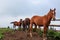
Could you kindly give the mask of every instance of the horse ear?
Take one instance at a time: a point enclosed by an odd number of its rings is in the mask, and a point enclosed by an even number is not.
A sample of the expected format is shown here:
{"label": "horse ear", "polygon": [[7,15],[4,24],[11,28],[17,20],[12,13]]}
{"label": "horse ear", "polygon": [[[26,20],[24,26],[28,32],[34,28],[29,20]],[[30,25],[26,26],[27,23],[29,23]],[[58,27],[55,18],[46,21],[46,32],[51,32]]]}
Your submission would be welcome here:
{"label": "horse ear", "polygon": [[22,21],[22,19],[19,20]]}
{"label": "horse ear", "polygon": [[54,12],[56,9],[57,8],[54,8]]}
{"label": "horse ear", "polygon": [[51,12],[51,9],[50,10]]}

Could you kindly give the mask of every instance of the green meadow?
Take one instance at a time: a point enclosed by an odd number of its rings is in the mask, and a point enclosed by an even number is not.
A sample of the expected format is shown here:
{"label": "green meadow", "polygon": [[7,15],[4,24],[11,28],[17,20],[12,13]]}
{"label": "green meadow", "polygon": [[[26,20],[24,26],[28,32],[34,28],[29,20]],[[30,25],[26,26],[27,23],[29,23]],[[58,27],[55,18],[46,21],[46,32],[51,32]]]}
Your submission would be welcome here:
{"label": "green meadow", "polygon": [[4,33],[7,32],[12,31],[12,29],[8,28],[0,28],[0,40],[4,37]]}
{"label": "green meadow", "polygon": [[[60,40],[60,32],[58,32],[54,30],[50,29],[51,30],[48,30],[47,36],[49,40]],[[10,32],[13,33],[13,29],[7,28],[0,28],[0,40],[2,40],[4,36],[5,31],[6,32]],[[41,38],[43,34],[43,31],[38,29],[36,31]],[[34,31],[34,30],[33,29],[33,31]]]}

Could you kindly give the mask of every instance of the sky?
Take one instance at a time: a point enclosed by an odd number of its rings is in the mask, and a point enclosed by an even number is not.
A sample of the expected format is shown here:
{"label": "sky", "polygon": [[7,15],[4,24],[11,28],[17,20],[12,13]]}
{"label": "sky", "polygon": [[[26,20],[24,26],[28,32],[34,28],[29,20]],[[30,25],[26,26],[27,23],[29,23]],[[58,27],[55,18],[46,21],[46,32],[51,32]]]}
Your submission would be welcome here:
{"label": "sky", "polygon": [[[43,15],[47,14],[50,8],[52,8],[50,9],[56,8],[56,18],[60,18],[60,7],[59,3],[60,5],[60,0],[0,0],[0,27],[6,27],[8,26],[12,27],[12,23],[11,25],[10,22],[15,21],[20,21],[18,20],[22,18],[23,19],[28,17],[29,18],[30,18],[35,15],[43,16]],[[60,22],[53,22],[50,24],[59,24]],[[56,29],[60,29],[60,28],[58,28]]]}

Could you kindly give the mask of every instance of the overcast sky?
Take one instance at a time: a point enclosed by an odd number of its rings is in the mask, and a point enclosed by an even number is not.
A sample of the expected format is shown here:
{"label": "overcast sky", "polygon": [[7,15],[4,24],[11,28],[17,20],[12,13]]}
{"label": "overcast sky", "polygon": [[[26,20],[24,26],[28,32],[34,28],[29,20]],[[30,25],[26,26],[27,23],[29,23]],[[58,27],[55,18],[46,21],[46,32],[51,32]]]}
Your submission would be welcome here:
{"label": "overcast sky", "polygon": [[[60,5],[60,0],[0,0],[0,27],[2,27],[13,26],[9,23],[16,20],[19,21],[19,19],[23,18],[21,19],[23,19],[27,17],[31,18],[33,15],[41,15],[39,16],[47,14],[50,8],[56,8],[56,18],[60,18],[60,7],[59,3]],[[59,24],[59,22],[56,23]]]}

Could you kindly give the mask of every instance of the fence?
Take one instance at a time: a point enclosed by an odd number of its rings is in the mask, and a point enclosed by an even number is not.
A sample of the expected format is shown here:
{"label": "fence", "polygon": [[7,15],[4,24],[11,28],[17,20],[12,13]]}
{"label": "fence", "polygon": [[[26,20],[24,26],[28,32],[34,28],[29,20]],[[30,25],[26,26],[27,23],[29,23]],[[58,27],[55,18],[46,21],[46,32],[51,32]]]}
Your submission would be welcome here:
{"label": "fence", "polygon": [[[57,24],[53,25],[49,25],[49,26],[60,27],[60,25],[55,25]],[[54,21],[60,21],[60,19],[55,19],[57,20],[51,20]]]}

